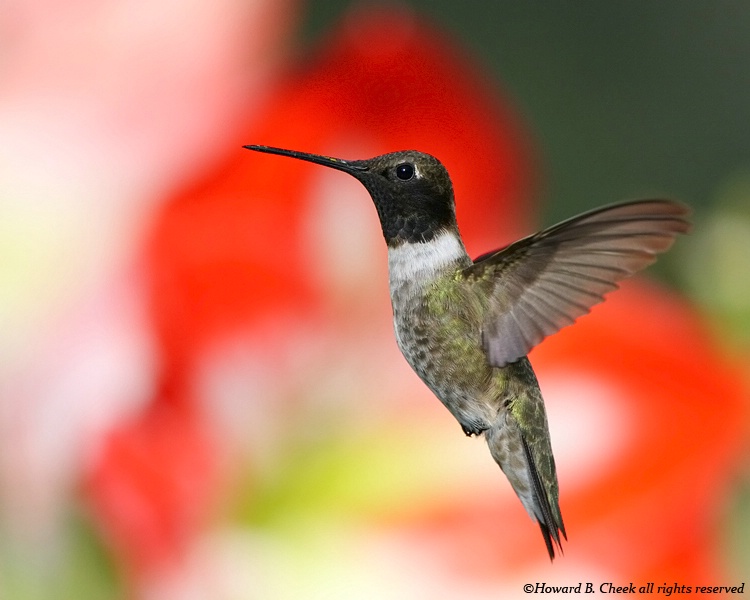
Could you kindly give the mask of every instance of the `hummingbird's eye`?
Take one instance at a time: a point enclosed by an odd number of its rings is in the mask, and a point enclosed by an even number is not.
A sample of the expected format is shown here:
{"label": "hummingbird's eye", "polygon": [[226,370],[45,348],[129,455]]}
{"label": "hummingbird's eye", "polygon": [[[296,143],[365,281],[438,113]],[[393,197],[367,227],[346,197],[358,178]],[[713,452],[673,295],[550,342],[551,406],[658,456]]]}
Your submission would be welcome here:
{"label": "hummingbird's eye", "polygon": [[411,179],[414,175],[415,170],[413,165],[410,163],[400,163],[396,168],[396,176],[400,179],[406,181]]}

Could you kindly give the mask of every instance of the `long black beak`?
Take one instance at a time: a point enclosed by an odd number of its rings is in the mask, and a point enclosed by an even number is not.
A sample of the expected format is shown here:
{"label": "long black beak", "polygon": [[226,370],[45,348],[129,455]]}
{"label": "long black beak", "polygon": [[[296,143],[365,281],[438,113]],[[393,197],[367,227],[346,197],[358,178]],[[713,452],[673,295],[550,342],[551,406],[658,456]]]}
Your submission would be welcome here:
{"label": "long black beak", "polygon": [[367,171],[368,167],[359,161],[349,161],[341,159],[308,153],[260,145],[245,145],[244,148],[251,150],[260,152],[285,156],[310,162],[343,171],[355,176],[359,173]]}

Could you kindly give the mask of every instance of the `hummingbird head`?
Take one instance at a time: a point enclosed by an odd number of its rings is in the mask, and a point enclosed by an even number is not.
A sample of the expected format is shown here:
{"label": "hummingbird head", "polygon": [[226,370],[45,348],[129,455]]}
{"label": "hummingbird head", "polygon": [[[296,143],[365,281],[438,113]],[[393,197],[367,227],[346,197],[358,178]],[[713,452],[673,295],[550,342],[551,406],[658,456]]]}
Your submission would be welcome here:
{"label": "hummingbird head", "polygon": [[428,154],[412,150],[394,152],[363,160],[346,160],[265,146],[247,145],[247,149],[304,160],[346,172],[360,181],[371,195],[377,211],[386,242],[391,248],[404,243],[428,242],[441,232],[452,229],[457,230],[452,184],[447,170],[436,158]]}

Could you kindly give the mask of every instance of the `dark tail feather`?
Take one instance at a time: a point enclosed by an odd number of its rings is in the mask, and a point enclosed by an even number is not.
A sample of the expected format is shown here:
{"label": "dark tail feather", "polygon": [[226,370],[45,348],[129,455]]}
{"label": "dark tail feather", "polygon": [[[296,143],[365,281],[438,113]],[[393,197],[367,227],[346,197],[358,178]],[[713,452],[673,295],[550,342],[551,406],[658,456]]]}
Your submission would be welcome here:
{"label": "dark tail feather", "polygon": [[524,436],[521,435],[523,446],[535,495],[538,500],[538,504],[541,509],[541,515],[537,514],[536,517],[547,548],[550,560],[554,560],[555,556],[555,546],[562,555],[562,550],[560,534],[567,541],[567,537],[563,523],[558,509],[556,518],[550,505],[547,494],[541,482],[534,460]]}
{"label": "dark tail feather", "polygon": [[[556,527],[554,530],[554,535],[551,533],[549,528],[542,521],[538,521],[539,526],[545,542],[551,562],[555,557],[555,546],[560,554],[560,555],[564,554],[562,548],[560,538]],[[562,528],[560,531],[562,534],[564,539],[567,540],[565,532]]]}

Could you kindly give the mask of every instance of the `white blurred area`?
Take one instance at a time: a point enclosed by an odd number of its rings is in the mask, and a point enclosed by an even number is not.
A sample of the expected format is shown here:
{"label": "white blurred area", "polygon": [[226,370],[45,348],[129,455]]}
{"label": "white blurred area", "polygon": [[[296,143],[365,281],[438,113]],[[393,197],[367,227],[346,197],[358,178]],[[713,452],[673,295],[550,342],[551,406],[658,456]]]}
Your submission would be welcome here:
{"label": "white blurred area", "polygon": [[215,153],[227,135],[227,125],[248,112],[248,101],[259,102],[282,51],[283,31],[289,27],[289,3],[237,0],[168,2],[5,2],[0,41],[2,92],[0,96],[0,247],[5,258],[0,265],[0,327],[4,330],[0,346],[1,372],[15,371],[33,359],[36,347],[65,310],[72,310],[102,282],[117,277],[131,260],[145,216],[156,196]]}
{"label": "white blurred area", "polygon": [[[30,575],[51,565],[62,548],[60,530],[83,461],[92,451],[99,433],[125,414],[135,411],[153,393],[154,347],[147,325],[138,255],[140,239],[160,196],[213,155],[226,140],[229,124],[250,113],[262,97],[284,52],[284,38],[293,23],[292,2],[263,0],[105,1],[8,0],[0,10],[0,332],[0,537],[0,555],[11,557],[15,567],[27,561]],[[0,580],[12,581],[10,574],[0,564]]]}

